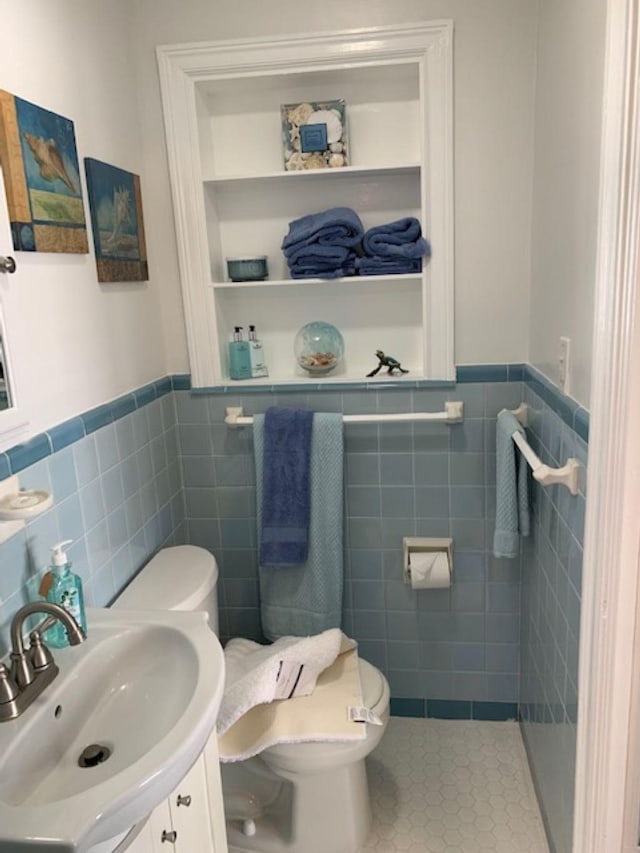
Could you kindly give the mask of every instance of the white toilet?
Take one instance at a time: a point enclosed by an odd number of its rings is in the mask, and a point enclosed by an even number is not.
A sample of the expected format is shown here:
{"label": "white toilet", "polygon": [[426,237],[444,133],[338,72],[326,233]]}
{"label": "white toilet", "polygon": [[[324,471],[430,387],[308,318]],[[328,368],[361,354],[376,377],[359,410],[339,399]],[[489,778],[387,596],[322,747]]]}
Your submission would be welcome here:
{"label": "white toilet", "polygon": [[[247,761],[221,765],[229,844],[247,851],[266,853],[354,853],[364,843],[369,832],[371,816],[364,758],[379,744],[389,718],[389,686],[382,673],[366,661],[358,659],[364,704],[383,721],[383,726],[367,725],[367,739],[346,743],[319,742],[276,745]],[[218,633],[217,583],[218,571],[216,560],[208,551],[194,546],[184,545],[163,549],[151,560],[123,592],[113,606],[130,609],[206,610],[213,630]]]}

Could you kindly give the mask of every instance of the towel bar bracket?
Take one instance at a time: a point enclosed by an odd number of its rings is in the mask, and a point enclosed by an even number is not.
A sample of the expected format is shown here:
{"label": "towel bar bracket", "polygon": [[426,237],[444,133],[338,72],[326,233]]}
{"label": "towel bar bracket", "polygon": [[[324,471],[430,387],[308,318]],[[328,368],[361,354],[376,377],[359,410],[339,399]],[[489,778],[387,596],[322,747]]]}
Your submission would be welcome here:
{"label": "towel bar bracket", "polygon": [[516,409],[512,410],[511,409],[512,413],[523,427],[529,426],[529,405],[525,403],[521,403]]}
{"label": "towel bar bracket", "polygon": [[244,410],[243,407],[226,407],[225,423],[229,426],[238,427],[244,425],[245,420],[248,424],[252,423],[252,418],[247,418],[243,417]]}
{"label": "towel bar bracket", "polygon": [[578,478],[579,470],[581,466],[577,459],[573,458],[569,458],[563,467],[557,468],[551,468],[545,464],[541,465],[533,471],[534,478],[543,485],[551,485],[558,484],[566,486],[570,492],[574,496],[578,494]]}

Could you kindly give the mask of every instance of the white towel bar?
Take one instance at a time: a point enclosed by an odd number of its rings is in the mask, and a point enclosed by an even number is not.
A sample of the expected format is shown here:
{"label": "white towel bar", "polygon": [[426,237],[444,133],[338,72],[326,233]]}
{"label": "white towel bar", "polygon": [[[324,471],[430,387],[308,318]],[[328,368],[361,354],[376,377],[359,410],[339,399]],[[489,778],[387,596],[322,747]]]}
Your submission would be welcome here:
{"label": "white towel bar", "polygon": [[[428,421],[449,423],[449,424],[462,422],[464,405],[462,401],[446,401],[444,410],[439,412],[419,412],[349,415],[343,415],[343,421],[347,423],[375,423],[398,422],[423,422]],[[243,407],[227,407],[225,421],[228,426],[237,427],[253,424],[253,418],[243,414]]]}
{"label": "white towel bar", "polygon": [[[578,473],[581,466],[577,459],[572,457],[567,459],[565,465],[559,468],[553,468],[543,463],[530,446],[526,439],[521,433],[516,431],[512,435],[512,439],[531,468],[534,478],[544,486],[558,484],[566,486],[572,495],[578,495]],[[528,414],[529,408],[527,404],[521,404],[517,409],[511,410],[519,422],[524,426],[528,425]]]}

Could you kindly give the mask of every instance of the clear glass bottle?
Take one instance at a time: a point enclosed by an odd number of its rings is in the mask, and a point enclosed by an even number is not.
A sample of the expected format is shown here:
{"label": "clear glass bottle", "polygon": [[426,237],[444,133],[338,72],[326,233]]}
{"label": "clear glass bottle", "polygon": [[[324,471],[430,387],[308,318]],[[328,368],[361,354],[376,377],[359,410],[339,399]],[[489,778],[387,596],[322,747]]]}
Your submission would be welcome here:
{"label": "clear glass bottle", "polygon": [[252,378],[268,377],[268,369],[264,360],[264,351],[262,342],[258,339],[255,325],[249,325],[249,340],[251,371]]}

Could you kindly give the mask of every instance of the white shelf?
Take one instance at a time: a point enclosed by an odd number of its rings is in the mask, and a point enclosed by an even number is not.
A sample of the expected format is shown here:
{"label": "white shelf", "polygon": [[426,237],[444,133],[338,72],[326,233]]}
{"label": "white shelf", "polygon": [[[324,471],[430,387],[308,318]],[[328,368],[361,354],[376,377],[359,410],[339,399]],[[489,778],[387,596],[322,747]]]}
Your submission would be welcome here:
{"label": "white shelf", "polygon": [[420,171],[420,163],[407,163],[406,164],[371,166],[350,166],[339,168],[333,168],[293,171],[278,171],[256,174],[217,175],[204,178],[203,183],[207,185],[219,185],[223,183],[273,181],[304,181],[319,179],[338,179],[353,176],[363,178],[373,178],[396,175],[402,173],[413,173],[418,178]]}
{"label": "white shelf", "polygon": [[[290,374],[280,374],[258,379],[233,380],[227,376],[223,378],[221,384],[228,387],[241,386],[256,386],[260,387],[277,385],[279,386],[308,384],[311,388],[318,385],[327,384],[341,384],[364,383],[379,385],[414,382],[425,378],[424,374],[419,367],[410,368],[408,374],[400,374],[388,375],[382,372],[376,376],[367,378],[365,373],[344,373],[330,374],[323,376],[311,376],[302,373]],[[371,359],[371,370],[375,365],[375,358]]]}
{"label": "white shelf", "polygon": [[422,282],[422,272],[412,274],[377,275],[367,276],[354,276],[332,279],[311,278],[299,279],[288,279],[236,282],[227,281],[223,282],[212,282],[211,286],[214,290],[225,289],[235,290],[245,288],[252,288],[263,289],[267,287],[306,287],[312,285],[320,285],[324,287],[334,285],[339,285],[343,287],[347,285],[365,286],[371,284],[401,282],[413,282],[419,287]]}

